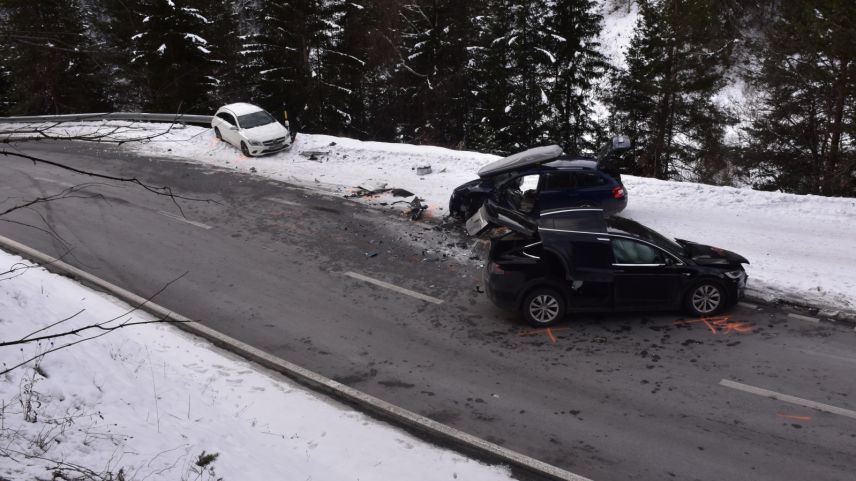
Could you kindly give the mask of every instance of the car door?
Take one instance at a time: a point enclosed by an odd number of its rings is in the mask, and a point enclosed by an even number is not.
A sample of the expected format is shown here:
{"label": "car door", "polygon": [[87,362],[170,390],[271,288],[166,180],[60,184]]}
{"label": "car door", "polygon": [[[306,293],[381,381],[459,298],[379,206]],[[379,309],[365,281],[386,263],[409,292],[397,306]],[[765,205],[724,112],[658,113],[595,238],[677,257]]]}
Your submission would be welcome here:
{"label": "car door", "polygon": [[240,137],[237,128],[237,122],[235,118],[231,113],[225,112],[221,112],[218,116],[223,120],[224,124],[223,128],[221,128],[221,134],[224,140],[237,147],[240,147]]}
{"label": "car door", "polygon": [[614,307],[619,310],[636,309],[651,309],[672,308],[680,301],[680,288],[685,271],[684,266],[661,249],[651,244],[634,239],[622,237],[611,237],[611,243],[613,258],[612,269],[614,277]]}
{"label": "car door", "polygon": [[605,202],[612,199],[612,195],[608,180],[596,172],[579,172],[576,176],[576,196],[580,205],[603,206]]}
{"label": "car door", "polygon": [[576,310],[610,310],[612,306],[614,286],[613,255],[609,237],[587,236],[581,236],[570,242],[570,256],[569,268],[570,274],[569,285],[572,298],[569,303],[570,308]]}
{"label": "car door", "polygon": [[579,197],[576,191],[576,172],[572,171],[557,171],[544,174],[539,193],[539,209],[543,211],[570,207],[578,205]]}

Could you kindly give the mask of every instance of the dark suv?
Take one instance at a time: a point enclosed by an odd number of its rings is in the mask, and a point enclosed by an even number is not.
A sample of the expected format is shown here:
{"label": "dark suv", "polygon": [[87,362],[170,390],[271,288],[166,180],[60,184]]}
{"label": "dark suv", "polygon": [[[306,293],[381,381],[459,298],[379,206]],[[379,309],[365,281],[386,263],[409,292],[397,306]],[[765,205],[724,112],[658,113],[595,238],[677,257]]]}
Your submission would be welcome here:
{"label": "dark suv", "polygon": [[627,194],[613,161],[631,146],[625,137],[616,137],[602,149],[597,158],[564,155],[560,146],[555,145],[535,148],[509,156],[487,165],[478,171],[479,178],[455,188],[450,199],[449,210],[452,216],[459,219],[468,219],[490,198],[535,219],[541,211],[570,207],[598,207],[610,214],[622,211],[627,205]]}
{"label": "dark suv", "polygon": [[605,217],[600,209],[565,209],[541,213],[537,221],[511,216],[489,201],[468,223],[468,229],[473,236],[482,233],[489,227],[502,226],[505,233],[491,240],[489,259],[485,271],[485,286],[491,300],[498,306],[519,309],[528,323],[538,326],[548,326],[563,319],[568,311],[645,311],[682,309],[694,316],[713,316],[737,302],[744,292],[747,276],[742,266],[748,260],[732,252],[683,240],[672,240],[634,221],[617,216]]}

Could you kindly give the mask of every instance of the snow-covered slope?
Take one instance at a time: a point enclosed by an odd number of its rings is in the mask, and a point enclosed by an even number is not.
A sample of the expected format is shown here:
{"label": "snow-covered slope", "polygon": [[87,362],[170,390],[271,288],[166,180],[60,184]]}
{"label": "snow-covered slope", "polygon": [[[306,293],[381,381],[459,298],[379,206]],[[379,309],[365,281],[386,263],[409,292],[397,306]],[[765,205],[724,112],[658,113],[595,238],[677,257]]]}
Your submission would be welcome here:
{"label": "snow-covered slope", "polygon": [[[426,442],[287,381],[283,377],[242,360],[168,325],[151,324],[120,328],[105,335],[46,355],[34,372],[31,364],[0,377],[0,461],[0,479],[51,479],[51,467],[65,461],[65,479],[109,479],[150,480],[222,479],[231,480],[347,480],[501,480],[512,479],[507,468],[491,467]],[[40,337],[116,318],[106,325],[154,320],[141,311],[128,314],[128,305],[37,267],[0,276],[0,341],[19,339],[41,328]],[[0,371],[60,345],[105,332],[91,329],[76,336],[0,349]],[[201,452],[220,454],[213,465],[217,476],[198,476],[191,471]],[[0,250],[0,272],[30,263]],[[81,477],[75,466],[91,469],[97,475]],[[80,312],[77,316],[54,327],[47,326]]]}
{"label": "snow-covered slope", "polygon": [[[629,191],[629,204],[623,215],[637,220],[665,234],[709,244],[738,252],[749,259],[750,291],[756,295],[770,298],[785,297],[826,307],[856,309],[856,199],[806,196],[623,176]],[[427,217],[441,217],[446,214],[449,195],[456,186],[475,178],[478,168],[498,158],[493,155],[432,147],[372,142],[318,135],[299,134],[291,151],[260,158],[246,158],[236,149],[215,139],[210,129],[187,126],[145,144],[129,143],[124,147],[145,154],[165,156],[258,174],[343,195],[351,194],[357,186],[378,183],[407,190],[426,200],[429,206]],[[64,127],[65,131],[92,131],[100,127],[97,122]],[[414,167],[431,164],[433,174],[418,176]],[[389,203],[397,199],[381,196],[365,200],[373,204]],[[140,136],[146,132],[131,130],[112,134],[127,137]],[[134,129],[166,129],[164,125],[148,124]]]}

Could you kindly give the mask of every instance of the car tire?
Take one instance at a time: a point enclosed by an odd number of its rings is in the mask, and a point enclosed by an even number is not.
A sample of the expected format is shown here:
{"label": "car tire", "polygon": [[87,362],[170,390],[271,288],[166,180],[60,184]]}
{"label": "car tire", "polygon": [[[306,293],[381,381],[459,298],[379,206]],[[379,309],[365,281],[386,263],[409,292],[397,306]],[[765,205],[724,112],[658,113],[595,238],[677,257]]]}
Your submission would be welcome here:
{"label": "car tire", "polygon": [[251,155],[248,148],[246,143],[243,140],[240,145],[241,152],[247,157],[250,157]]}
{"label": "car tire", "polygon": [[721,312],[727,304],[726,291],[720,283],[714,280],[710,279],[695,284],[687,290],[684,299],[684,303],[685,311],[692,316],[699,317],[711,316],[716,315]]}
{"label": "car tire", "polygon": [[215,137],[220,141],[222,141],[223,140],[222,135],[219,129],[220,128],[215,127],[214,129]]}
{"label": "car tire", "polygon": [[564,298],[558,290],[547,287],[533,289],[525,298],[522,307],[522,314],[527,323],[535,327],[548,327],[564,319],[566,312],[566,303]]}

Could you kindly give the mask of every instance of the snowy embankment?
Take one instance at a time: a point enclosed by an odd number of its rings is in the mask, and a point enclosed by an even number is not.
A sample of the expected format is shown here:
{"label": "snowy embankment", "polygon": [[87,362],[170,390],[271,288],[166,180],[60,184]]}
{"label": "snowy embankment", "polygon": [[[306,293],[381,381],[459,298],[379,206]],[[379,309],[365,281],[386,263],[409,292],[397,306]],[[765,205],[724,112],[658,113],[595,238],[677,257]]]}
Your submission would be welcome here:
{"label": "snowy embankment", "polygon": [[[432,445],[288,382],[281,376],[252,365],[166,324],[151,324],[123,327],[100,337],[45,355],[34,370],[33,362],[0,377],[0,479],[49,479],[55,466],[65,468],[65,479],[79,479],[81,465],[97,475],[85,479],[171,480],[216,478],[194,474],[195,463],[202,452],[220,454],[212,464],[217,476],[227,480],[315,479],[319,480],[468,479],[483,480],[512,479],[507,469],[488,466]],[[71,319],[37,334],[42,336],[113,319],[107,326],[154,319],[108,296],[82,286],[70,280],[36,267],[0,275],[0,342],[18,339],[81,311]],[[92,330],[73,336],[0,349],[0,372],[47,350],[103,332]],[[0,272],[30,263],[0,250]]]}
{"label": "snowy embankment", "polygon": [[[622,215],[639,221],[667,235],[709,244],[737,252],[749,259],[750,293],[767,298],[786,298],[825,307],[856,310],[856,199],[806,196],[623,176],[629,192],[629,205]],[[122,144],[128,149],[147,155],[166,156],[265,176],[299,184],[340,195],[352,195],[362,185],[406,189],[428,203],[427,216],[437,218],[446,215],[449,195],[455,187],[474,178],[479,167],[497,158],[492,155],[433,147],[361,141],[320,135],[298,134],[292,150],[267,157],[245,158],[237,149],[216,139],[210,129],[193,126],[174,130],[150,142]],[[407,205],[391,203],[409,198],[397,198],[388,193],[361,198],[369,203],[401,210]],[[113,137],[132,138],[167,126],[135,124],[131,129],[111,133]],[[63,127],[64,131],[74,133],[113,129],[120,124],[113,122],[107,127],[92,123]],[[418,176],[415,167],[430,164],[433,173]]]}

